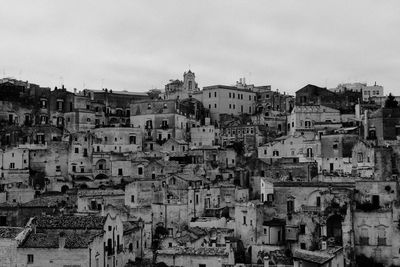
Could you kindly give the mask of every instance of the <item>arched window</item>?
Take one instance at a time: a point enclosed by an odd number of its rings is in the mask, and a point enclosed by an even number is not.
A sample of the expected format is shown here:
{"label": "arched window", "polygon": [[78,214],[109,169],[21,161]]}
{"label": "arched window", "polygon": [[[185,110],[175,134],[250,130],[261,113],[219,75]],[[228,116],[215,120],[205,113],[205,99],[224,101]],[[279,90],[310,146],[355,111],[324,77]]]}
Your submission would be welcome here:
{"label": "arched window", "polygon": [[308,158],[313,157],[313,153],[312,148],[307,148],[307,152],[306,153],[307,157],[310,157]]}

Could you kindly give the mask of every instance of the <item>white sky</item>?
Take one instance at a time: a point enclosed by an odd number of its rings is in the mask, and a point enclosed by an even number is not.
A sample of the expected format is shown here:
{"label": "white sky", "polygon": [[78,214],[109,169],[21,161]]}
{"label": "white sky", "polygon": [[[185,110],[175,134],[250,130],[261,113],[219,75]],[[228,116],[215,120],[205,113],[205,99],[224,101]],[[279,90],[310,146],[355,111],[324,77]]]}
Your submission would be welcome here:
{"label": "white sky", "polygon": [[9,76],[51,87],[59,86],[62,81],[68,89],[85,87],[99,90],[102,86],[116,90],[143,91],[153,88],[163,88],[169,79],[177,78],[182,79],[182,73],[190,67],[196,74],[197,81],[201,87],[214,84],[233,84],[241,77],[246,77],[247,82],[262,85],[270,84],[273,88],[292,93],[309,83],[330,88],[342,82],[377,82],[385,87],[385,93],[392,92],[400,96],[400,1],[373,1],[365,0],[337,1],[306,0],[302,1],[232,0],[182,0],[178,1],[162,0],[93,1],[64,0],[34,1],[0,0],[0,77]]}

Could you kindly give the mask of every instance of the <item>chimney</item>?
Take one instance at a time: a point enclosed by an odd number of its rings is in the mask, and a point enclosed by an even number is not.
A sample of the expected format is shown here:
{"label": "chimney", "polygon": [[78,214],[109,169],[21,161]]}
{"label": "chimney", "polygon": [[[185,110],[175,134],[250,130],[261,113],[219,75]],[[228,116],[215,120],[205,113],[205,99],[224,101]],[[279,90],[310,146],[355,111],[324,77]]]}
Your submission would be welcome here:
{"label": "chimney", "polygon": [[36,234],[37,223],[36,222],[36,218],[31,218],[29,222],[28,221],[28,226],[30,226],[32,230],[33,233]]}
{"label": "chimney", "polygon": [[326,241],[322,241],[321,244],[321,250],[326,250],[327,248],[327,242]]}
{"label": "chimney", "polygon": [[59,235],[59,249],[64,249],[66,240],[66,236],[64,232],[60,232]]}
{"label": "chimney", "polygon": [[264,259],[264,267],[269,267],[269,257],[264,257],[263,261]]}
{"label": "chimney", "polygon": [[77,92],[77,89],[75,87],[74,89],[74,94],[78,93]]}

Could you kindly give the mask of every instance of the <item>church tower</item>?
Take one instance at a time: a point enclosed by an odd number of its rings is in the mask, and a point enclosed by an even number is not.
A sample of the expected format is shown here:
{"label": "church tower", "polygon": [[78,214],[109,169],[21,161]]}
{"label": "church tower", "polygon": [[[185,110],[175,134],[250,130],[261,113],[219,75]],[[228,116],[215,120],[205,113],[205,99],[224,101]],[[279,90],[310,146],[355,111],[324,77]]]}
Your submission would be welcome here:
{"label": "church tower", "polygon": [[197,91],[198,91],[198,86],[196,82],[195,81],[195,73],[191,72],[191,70],[188,71],[183,74],[184,79],[183,84],[183,91],[190,93]]}

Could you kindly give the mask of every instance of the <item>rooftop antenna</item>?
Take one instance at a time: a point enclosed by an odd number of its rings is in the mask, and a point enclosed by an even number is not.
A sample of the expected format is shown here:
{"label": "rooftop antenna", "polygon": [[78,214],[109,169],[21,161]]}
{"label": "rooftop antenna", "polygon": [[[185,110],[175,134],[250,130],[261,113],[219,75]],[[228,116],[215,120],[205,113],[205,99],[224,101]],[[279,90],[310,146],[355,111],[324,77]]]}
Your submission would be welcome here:
{"label": "rooftop antenna", "polygon": [[60,83],[60,87],[62,87],[63,83],[63,78],[61,75],[59,78]]}

